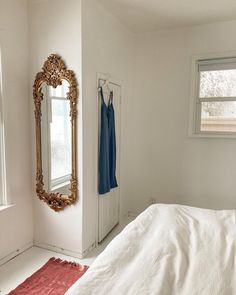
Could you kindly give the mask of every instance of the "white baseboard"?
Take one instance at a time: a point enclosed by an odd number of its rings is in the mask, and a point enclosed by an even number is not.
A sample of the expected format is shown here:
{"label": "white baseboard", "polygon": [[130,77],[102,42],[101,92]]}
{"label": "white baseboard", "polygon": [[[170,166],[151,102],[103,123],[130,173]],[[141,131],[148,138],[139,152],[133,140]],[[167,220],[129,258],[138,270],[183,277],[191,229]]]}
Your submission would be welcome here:
{"label": "white baseboard", "polygon": [[85,250],[84,250],[82,254],[82,258],[86,257],[94,248],[96,248],[97,245],[95,241],[92,245]]}
{"label": "white baseboard", "polygon": [[54,252],[81,259],[85,257],[87,255],[96,247],[96,243],[95,242],[89,247],[81,253],[80,252],[76,252],[51,245],[42,243],[37,241],[33,241],[28,243],[14,251],[2,257],[0,257],[0,266],[6,263],[22,253],[34,246],[44,249],[49,250]]}
{"label": "white baseboard", "polygon": [[14,251],[6,255],[7,256],[0,257],[0,266],[6,263],[22,253],[32,247],[33,247],[33,242],[30,242],[28,243]]}
{"label": "white baseboard", "polygon": [[81,259],[82,258],[82,253],[69,250],[59,247],[52,245],[39,242],[34,240],[34,246],[51,251],[73,257]]}
{"label": "white baseboard", "polygon": [[73,257],[81,259],[85,257],[89,253],[96,247],[96,243],[94,243],[84,251],[83,252],[83,253],[71,251],[71,250],[64,249],[59,247],[47,244],[41,243],[37,241],[33,241],[35,242],[30,242],[16,250],[6,255],[7,256],[0,257],[0,266],[8,262],[17,256],[34,246],[51,251]]}
{"label": "white baseboard", "polygon": [[91,251],[95,248],[96,244],[94,242],[91,246],[81,253],[82,252],[77,252],[62,248],[53,245],[47,244],[45,244],[38,241],[34,241],[34,246],[44,249],[52,251],[57,253],[64,254],[64,255],[73,257],[81,259],[83,258]]}
{"label": "white baseboard", "polygon": [[128,217],[136,218],[138,215],[138,213],[130,211],[128,211],[127,214]]}

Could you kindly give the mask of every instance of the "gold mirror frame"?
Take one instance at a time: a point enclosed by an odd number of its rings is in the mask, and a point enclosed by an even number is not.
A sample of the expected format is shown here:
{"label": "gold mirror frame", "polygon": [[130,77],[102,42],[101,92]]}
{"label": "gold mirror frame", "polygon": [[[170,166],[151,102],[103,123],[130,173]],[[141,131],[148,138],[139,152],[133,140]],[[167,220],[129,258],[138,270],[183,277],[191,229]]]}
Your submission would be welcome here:
{"label": "gold mirror frame", "polygon": [[[36,192],[39,199],[47,203],[49,207],[55,211],[59,211],[76,202],[77,198],[77,192],[78,186],[77,182],[76,147],[76,138],[77,100],[78,91],[77,90],[77,83],[74,72],[70,70],[67,70],[64,62],[58,54],[51,54],[47,59],[44,64],[41,72],[37,73],[33,87],[33,93],[35,108],[36,138]],[[71,185],[70,189],[71,193],[69,196],[58,193],[45,192],[44,187],[42,165],[41,133],[41,119],[42,115],[41,110],[41,103],[43,99],[43,95],[41,91],[42,85],[44,83],[55,88],[62,84],[62,80],[66,80],[69,84],[69,91],[67,94],[67,98],[70,102],[70,110],[72,137],[72,171],[70,183]]]}

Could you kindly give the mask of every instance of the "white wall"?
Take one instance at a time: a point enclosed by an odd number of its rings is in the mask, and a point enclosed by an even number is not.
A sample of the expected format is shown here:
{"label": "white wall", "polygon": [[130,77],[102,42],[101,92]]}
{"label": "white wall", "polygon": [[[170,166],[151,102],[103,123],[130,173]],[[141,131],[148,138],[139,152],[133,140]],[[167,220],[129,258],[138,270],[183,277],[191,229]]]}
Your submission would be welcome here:
{"label": "white wall", "polygon": [[[59,213],[53,211],[33,194],[35,219],[34,239],[42,244],[65,249],[76,255],[80,255],[94,244],[96,238],[97,216],[97,130],[97,101],[96,74],[109,72],[114,77],[123,81],[124,94],[122,106],[121,201],[122,215],[127,211],[139,212],[147,206],[150,198],[154,198],[159,202],[181,203],[214,208],[235,208],[236,182],[236,141],[232,139],[196,139],[187,137],[189,108],[190,69],[191,55],[200,53],[236,50],[236,41],[234,37],[236,30],[236,22],[221,23],[177,30],[169,30],[137,35],[132,34],[95,0],[82,0],[82,8],[81,1],[71,0],[32,0],[30,7],[30,84],[28,88],[28,36],[27,1],[5,0],[0,3],[0,28],[6,54],[4,61],[5,76],[4,80],[6,125],[8,194],[16,206],[0,213],[0,224],[6,225],[0,234],[1,242],[0,257],[24,245],[32,240],[32,226],[31,189],[35,192],[35,141],[32,90],[33,81],[36,73],[41,70],[43,63],[49,54],[56,53],[61,55],[70,69],[74,70],[84,92],[80,94],[78,142],[80,194],[80,201]],[[30,109],[29,109],[27,88],[30,89]],[[81,8],[83,10],[81,36]],[[31,124],[31,140],[29,136],[29,128]],[[30,156],[32,152],[32,167]]]}
{"label": "white wall", "polygon": [[28,96],[28,0],[0,0],[0,45],[2,49],[4,106],[6,150],[7,188],[7,197],[10,202],[15,204],[13,207],[0,211],[0,223],[1,227],[0,236],[0,259],[14,251],[30,244],[33,238],[33,225],[31,189],[31,159],[30,136],[30,112]]}
{"label": "white wall", "polygon": [[134,35],[131,33],[122,25],[105,9],[95,0],[84,0],[82,3],[82,29],[83,87],[83,192],[84,196],[83,201],[83,249],[87,249],[95,241],[97,225],[97,211],[98,191],[97,180],[98,138],[98,119],[97,96],[97,72],[104,73],[109,73],[115,78],[123,81],[122,85],[124,92],[122,106],[121,165],[121,214],[126,211],[126,201],[123,197],[122,187],[124,170],[123,164],[126,146],[126,142],[123,139],[126,133],[126,124],[129,119],[126,105],[130,104],[132,90],[131,79],[131,69],[133,64],[134,44]]}
{"label": "white wall", "polygon": [[[32,87],[35,76],[37,72],[41,71],[44,62],[51,53],[56,53],[60,55],[66,63],[68,68],[74,71],[79,84],[81,85],[81,1],[73,0],[52,0],[48,1],[32,0],[30,7],[30,60],[31,70],[30,89],[31,103],[32,125],[33,163],[35,165],[35,140],[34,128],[35,124],[33,114],[33,108]],[[33,180],[34,186],[33,191],[35,219],[34,236],[34,240],[41,245],[48,247],[56,247],[59,249],[63,248],[73,255],[77,256],[81,256],[82,250],[81,234],[82,202],[82,185],[80,185],[79,200],[75,205],[69,206],[59,213],[55,212],[47,206],[47,204],[39,200],[35,193],[35,166],[33,165]],[[81,143],[82,133],[81,92],[78,107],[78,162],[79,182],[82,183],[82,156]]]}
{"label": "white wall", "polygon": [[[41,70],[44,61],[49,54],[54,52],[60,54],[66,62],[69,68],[75,71],[78,80],[84,82],[80,88],[79,127],[79,169],[80,197],[78,202],[75,206],[71,206],[58,213],[54,212],[34,195],[35,205],[35,241],[44,246],[62,248],[81,255],[88,249],[93,246],[96,240],[97,220],[97,144],[98,132],[97,107],[97,72],[109,72],[115,77],[124,81],[123,85],[125,92],[124,102],[129,99],[130,71],[127,70],[127,64],[132,64],[133,43],[134,45],[133,35],[128,31],[109,13],[95,0],[84,0],[80,8],[80,2],[73,0],[69,0],[31,1],[30,16],[31,76],[31,86],[36,73]],[[34,119],[32,116],[32,141],[35,142],[34,127]],[[124,107],[124,124],[127,119],[127,115]],[[82,42],[82,64],[81,60],[81,38]],[[81,29],[81,8],[83,9]],[[82,77],[80,71],[83,66]],[[33,102],[31,104],[33,115]],[[35,147],[33,143],[33,156]],[[83,146],[80,145],[83,139]],[[32,169],[35,171],[35,164]],[[30,86],[30,94],[32,90]]]}
{"label": "white wall", "polygon": [[188,128],[191,58],[192,54],[219,52],[236,50],[236,22],[226,22],[183,29],[168,30],[145,34],[136,35],[134,78],[134,94],[132,102],[127,107],[129,118],[125,140],[127,148],[124,173],[124,194],[128,201],[128,207],[130,211],[139,212],[148,206],[150,198],[155,198],[158,202],[171,203],[179,203],[212,208],[236,208],[236,139],[210,139],[188,138]]}

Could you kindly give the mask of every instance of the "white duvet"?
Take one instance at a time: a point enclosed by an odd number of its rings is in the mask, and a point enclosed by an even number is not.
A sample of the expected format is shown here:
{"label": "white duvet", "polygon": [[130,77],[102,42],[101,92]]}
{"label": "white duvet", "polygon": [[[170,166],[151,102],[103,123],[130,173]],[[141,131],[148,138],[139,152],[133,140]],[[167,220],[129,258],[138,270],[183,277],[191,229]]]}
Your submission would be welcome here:
{"label": "white duvet", "polygon": [[98,257],[83,277],[76,282],[68,291],[66,295],[150,295],[154,294],[167,295],[236,295],[236,237],[235,210],[216,211],[177,205],[152,205],[124,229],[122,233],[118,235]]}

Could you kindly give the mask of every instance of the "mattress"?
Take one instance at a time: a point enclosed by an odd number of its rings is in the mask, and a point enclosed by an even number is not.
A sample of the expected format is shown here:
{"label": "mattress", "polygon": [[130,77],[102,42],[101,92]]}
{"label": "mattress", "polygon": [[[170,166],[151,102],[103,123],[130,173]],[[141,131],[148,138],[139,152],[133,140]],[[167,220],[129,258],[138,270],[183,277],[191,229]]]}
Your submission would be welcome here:
{"label": "mattress", "polygon": [[236,295],[236,237],[235,210],[210,210],[178,205],[169,205],[157,204],[149,207],[124,229],[107,247],[97,258],[83,277],[78,280],[65,294],[69,295],[153,295]]}

